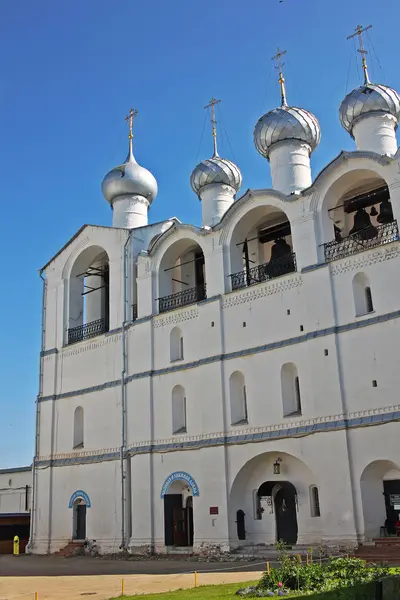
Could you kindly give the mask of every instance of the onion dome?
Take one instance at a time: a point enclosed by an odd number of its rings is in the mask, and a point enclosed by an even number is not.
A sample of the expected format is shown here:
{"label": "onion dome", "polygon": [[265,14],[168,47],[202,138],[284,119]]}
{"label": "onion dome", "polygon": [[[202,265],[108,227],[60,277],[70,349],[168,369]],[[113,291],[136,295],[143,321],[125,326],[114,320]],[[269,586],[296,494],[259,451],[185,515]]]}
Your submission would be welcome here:
{"label": "onion dome", "polygon": [[146,198],[149,204],[155,199],[158,191],[158,187],[157,182],[151,172],[138,164],[133,155],[133,132],[132,134],[134,119],[137,115],[138,111],[131,108],[125,119],[129,125],[129,149],[128,156],[125,163],[112,169],[104,178],[102,184],[102,191],[106,200],[112,205],[115,200],[123,196],[140,196]]}
{"label": "onion dome", "polygon": [[283,105],[268,112],[260,118],[255,127],[254,134],[254,143],[257,151],[268,159],[271,148],[277,143],[290,140],[298,140],[309,145],[312,152],[320,142],[321,134],[320,126],[316,117],[310,112],[304,109],[282,104]]}
{"label": "onion dome", "polygon": [[400,96],[395,90],[387,86],[377,84],[373,84],[368,81],[363,85],[350,92],[344,99],[341,104],[339,111],[340,120],[343,127],[352,135],[352,131],[354,126],[359,119],[366,115],[384,113],[391,114],[398,122],[400,119]]}
{"label": "onion dome", "polygon": [[237,192],[240,188],[242,184],[242,176],[238,167],[232,162],[226,159],[219,157],[218,153],[214,153],[213,157],[200,162],[195,168],[191,174],[190,183],[194,192],[199,195],[201,190],[206,186],[213,184],[224,184],[230,186]]}

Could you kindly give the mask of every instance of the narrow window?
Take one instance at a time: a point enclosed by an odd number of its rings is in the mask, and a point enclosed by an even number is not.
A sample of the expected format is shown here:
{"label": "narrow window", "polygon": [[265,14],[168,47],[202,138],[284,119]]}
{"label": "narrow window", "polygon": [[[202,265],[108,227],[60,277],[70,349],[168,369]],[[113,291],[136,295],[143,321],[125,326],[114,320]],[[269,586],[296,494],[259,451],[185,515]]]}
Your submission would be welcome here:
{"label": "narrow window", "polygon": [[311,486],[310,491],[311,514],[312,517],[320,517],[321,515],[320,511],[319,492],[317,486]]}
{"label": "narrow window", "polygon": [[73,444],[73,448],[83,448],[84,444],[84,419],[83,408],[79,406],[75,409],[74,418],[74,423]]}
{"label": "narrow window", "polygon": [[235,425],[248,422],[247,396],[245,382],[243,374],[236,370],[230,377],[229,383],[230,391],[231,425]]}
{"label": "narrow window", "polygon": [[365,290],[366,312],[369,313],[374,311],[372,297],[371,289],[368,285],[365,289]]}
{"label": "narrow window", "polygon": [[300,389],[299,378],[297,375],[295,378],[295,394],[296,408],[296,412],[297,412],[301,414],[301,400]]}
{"label": "narrow window", "polygon": [[301,414],[302,410],[301,401],[300,384],[296,366],[292,363],[287,363],[282,366],[281,373],[281,386],[282,392],[283,414],[285,416],[296,415]]}
{"label": "narrow window", "polygon": [[183,359],[183,337],[181,331],[179,327],[176,327],[171,330],[170,337],[170,360],[172,361],[179,360]]}
{"label": "narrow window", "polygon": [[178,385],[173,388],[172,395],[172,430],[173,434],[184,433],[187,431],[186,406],[186,400],[185,391],[183,387]]}
{"label": "narrow window", "polygon": [[355,311],[356,316],[361,316],[370,313],[374,311],[371,288],[368,277],[365,273],[357,273],[353,279],[353,295],[354,299]]}

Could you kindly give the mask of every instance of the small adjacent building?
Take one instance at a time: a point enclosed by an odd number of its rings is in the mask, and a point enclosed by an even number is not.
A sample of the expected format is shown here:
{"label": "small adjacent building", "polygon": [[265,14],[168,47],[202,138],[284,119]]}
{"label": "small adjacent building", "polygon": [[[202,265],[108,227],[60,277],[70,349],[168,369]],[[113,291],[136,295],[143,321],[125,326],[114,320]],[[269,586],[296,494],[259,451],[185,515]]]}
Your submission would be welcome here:
{"label": "small adjacent building", "polygon": [[9,469],[0,469],[0,554],[11,554],[13,551],[13,540],[16,535],[20,540],[20,552],[24,551],[29,539],[30,531],[30,515],[32,495],[32,466]]}

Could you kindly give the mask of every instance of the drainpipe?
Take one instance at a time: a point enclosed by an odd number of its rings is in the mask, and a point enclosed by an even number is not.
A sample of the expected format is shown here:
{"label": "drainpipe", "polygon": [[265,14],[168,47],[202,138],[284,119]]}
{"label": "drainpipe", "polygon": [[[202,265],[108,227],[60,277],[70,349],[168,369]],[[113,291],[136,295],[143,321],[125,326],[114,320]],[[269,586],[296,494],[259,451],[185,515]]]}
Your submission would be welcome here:
{"label": "drainpipe", "polygon": [[30,538],[27,546],[29,550],[33,550],[35,530],[35,510],[36,482],[37,472],[36,465],[37,457],[39,456],[40,414],[40,406],[39,401],[42,395],[43,387],[43,375],[42,356],[45,346],[46,309],[47,284],[46,280],[43,276],[43,270],[39,270],[39,275],[43,281],[42,302],[41,345],[39,368],[39,385],[38,394],[36,400],[36,411],[35,434],[34,457],[32,467],[32,492],[31,507],[30,530]]}
{"label": "drainpipe", "polygon": [[127,315],[127,258],[128,244],[130,243],[133,230],[129,230],[128,237],[124,245],[123,268],[123,312],[122,333],[121,337],[122,341],[122,361],[121,384],[121,444],[120,454],[121,472],[121,542],[120,549],[126,549],[125,528],[125,493],[126,495],[125,482],[126,478],[125,469],[126,431],[126,393],[125,386],[126,364],[126,344],[125,327],[128,322]]}

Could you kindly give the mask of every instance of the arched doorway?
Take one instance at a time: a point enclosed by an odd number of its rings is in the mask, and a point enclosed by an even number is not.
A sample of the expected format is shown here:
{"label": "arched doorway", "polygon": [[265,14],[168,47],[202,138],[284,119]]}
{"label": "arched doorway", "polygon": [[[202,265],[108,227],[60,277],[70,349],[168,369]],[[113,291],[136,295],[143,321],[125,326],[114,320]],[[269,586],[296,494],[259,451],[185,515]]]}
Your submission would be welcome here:
{"label": "arched doorway", "polygon": [[164,504],[164,538],[166,547],[192,547],[194,540],[194,528],[193,497],[199,495],[197,484],[191,476],[184,472],[177,472],[170,475],[166,480],[162,488],[161,494]]}
{"label": "arched doorway", "polygon": [[78,498],[73,505],[73,540],[85,540],[86,536],[86,515],[87,507],[85,502],[82,498]]}
{"label": "arched doorway", "polygon": [[269,504],[273,505],[275,514],[276,530],[276,541],[282,541],[289,545],[295,545],[297,542],[298,534],[297,511],[297,492],[295,487],[291,482],[285,481],[266,481],[259,488],[257,494],[260,504],[262,498],[270,499]]}
{"label": "arched doorway", "polygon": [[362,473],[360,483],[363,507],[364,525],[364,535],[365,539],[372,539],[380,536],[383,527],[385,527],[385,534],[391,535],[395,535],[395,522],[399,519],[400,511],[400,469],[399,465],[389,460],[378,460],[369,464]]}

